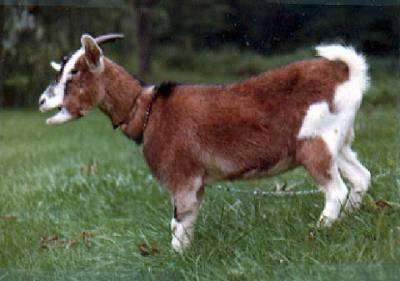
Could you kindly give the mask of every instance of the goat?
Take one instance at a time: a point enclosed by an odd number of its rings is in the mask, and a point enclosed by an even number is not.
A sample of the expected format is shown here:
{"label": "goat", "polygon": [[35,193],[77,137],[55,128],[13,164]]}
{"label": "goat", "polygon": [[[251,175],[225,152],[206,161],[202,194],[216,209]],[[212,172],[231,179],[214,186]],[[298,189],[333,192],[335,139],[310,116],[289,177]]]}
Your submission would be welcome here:
{"label": "goat", "polygon": [[[62,64],[51,63],[58,72],[56,81],[50,84],[39,100],[41,112],[59,107],[59,112],[47,119],[47,124],[58,124],[86,115],[95,105],[109,117],[115,128],[120,128],[125,135],[138,143],[143,143],[144,156],[153,174],[161,184],[169,189],[174,210],[171,224],[173,249],[180,253],[191,244],[194,226],[203,197],[205,185],[222,180],[232,180],[274,175],[302,165],[325,193],[325,206],[318,222],[319,226],[329,226],[340,216],[342,205],[347,213],[358,208],[370,182],[370,172],[360,163],[351,147],[354,136],[354,120],[369,82],[366,62],[363,56],[355,52],[353,48],[336,45],[319,46],[315,49],[320,57],[293,63],[264,73],[241,82],[224,85],[213,85],[164,83],[157,87],[146,85],[105,56],[98,44],[119,37],[112,35],[95,39],[88,35],[82,35],[81,40],[82,47]],[[342,176],[352,185],[349,193]]]}

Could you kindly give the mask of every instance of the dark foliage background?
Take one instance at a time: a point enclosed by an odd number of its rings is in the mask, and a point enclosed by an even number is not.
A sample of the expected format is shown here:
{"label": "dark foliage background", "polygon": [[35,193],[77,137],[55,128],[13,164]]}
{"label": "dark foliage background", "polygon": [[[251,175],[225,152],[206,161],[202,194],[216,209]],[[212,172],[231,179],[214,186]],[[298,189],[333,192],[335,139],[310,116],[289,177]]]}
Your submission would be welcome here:
{"label": "dark foliage background", "polygon": [[[86,280],[308,280],[386,280],[400,280],[400,227],[399,70],[398,59],[400,20],[398,0],[351,0],[353,5],[344,0],[324,1],[335,5],[319,5],[317,0],[299,0],[310,5],[276,4],[271,2],[300,2],[292,0],[204,0],[200,1],[190,0],[0,0],[0,280]],[[49,65],[50,60],[57,60],[79,48],[81,33],[89,33],[95,36],[109,32],[123,32],[126,39],[103,46],[104,53],[149,83],[171,80],[187,82],[222,83],[242,79],[278,66],[314,55],[313,47],[322,42],[338,42],[352,45],[365,53],[370,66],[371,84],[355,121],[356,136],[353,147],[362,163],[372,172],[372,183],[359,211],[345,216],[330,228],[319,229],[316,224],[324,202],[323,194],[307,194],[318,188],[303,169],[295,169],[278,177],[248,181],[219,183],[209,188],[195,229],[195,244],[183,255],[177,255],[170,247],[171,236],[169,223],[172,213],[168,192],[152,177],[142,155],[141,147],[135,145],[118,130],[113,130],[108,119],[96,110],[79,121],[59,126],[45,126],[45,118],[54,113],[42,114],[37,110],[38,96],[55,76]],[[268,192],[282,190],[303,193],[297,196],[257,196],[254,191]]]}
{"label": "dark foliage background", "polygon": [[[237,52],[255,52],[264,56],[283,54],[289,54],[299,49],[310,49],[313,45],[323,42],[335,42],[351,44],[369,56],[393,57],[394,65],[399,45],[399,6],[394,4],[377,6],[343,5],[310,5],[276,4],[268,1],[224,0],[185,1],[122,0],[118,1],[87,1],[85,5],[77,1],[0,1],[0,38],[1,42],[0,53],[0,106],[9,107],[34,106],[38,96],[54,75],[49,66],[50,59],[56,60],[79,47],[79,39],[82,33],[97,35],[109,32],[123,32],[127,38],[118,43],[105,47],[107,54],[120,62],[132,72],[139,72],[146,80],[156,81],[161,78],[168,77],[168,72],[177,69],[196,72],[198,66],[195,62],[199,52],[228,49]],[[258,69],[245,71],[231,77],[245,77],[259,70]],[[145,25],[139,25],[139,16],[145,17]],[[205,63],[211,65],[216,62],[211,59]],[[162,70],[164,75],[156,75]]]}

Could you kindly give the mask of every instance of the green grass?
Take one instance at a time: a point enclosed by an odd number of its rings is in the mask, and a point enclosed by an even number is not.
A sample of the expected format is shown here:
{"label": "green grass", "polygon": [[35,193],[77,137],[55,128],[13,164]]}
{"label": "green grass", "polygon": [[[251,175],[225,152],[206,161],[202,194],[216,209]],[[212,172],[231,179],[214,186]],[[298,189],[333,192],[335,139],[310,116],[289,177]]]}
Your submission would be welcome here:
{"label": "green grass", "polygon": [[[397,141],[398,128],[395,107],[364,108],[357,119],[355,148],[363,162],[372,172],[375,177],[361,210],[352,216],[344,219],[329,229],[315,230],[315,223],[323,207],[323,198],[320,194],[287,198],[257,197],[250,194],[234,194],[209,187],[198,223],[194,247],[182,256],[175,254],[170,248],[169,224],[171,213],[168,193],[151,177],[138,147],[112,128],[108,120],[96,111],[85,119],[60,126],[50,127],[44,124],[45,116],[32,111],[3,111],[0,115],[0,172],[0,280],[127,280],[131,278],[155,280],[306,280],[324,280],[332,278],[363,280],[395,280],[399,274],[400,246],[400,201]],[[299,190],[314,188],[314,184],[302,170],[298,169],[282,176],[259,181],[240,182],[233,185],[250,188],[261,185],[266,190],[272,190],[276,183],[296,184]],[[391,202],[391,207],[379,209],[374,202],[380,199]],[[150,250],[150,255],[142,256],[139,248],[144,243]]]}
{"label": "green grass", "polygon": [[[31,110],[0,111],[0,280],[258,280],[397,280],[400,273],[400,211],[399,124],[394,101],[398,98],[398,85],[390,60],[372,59],[372,87],[357,118],[355,148],[361,160],[373,173],[372,184],[360,211],[336,223],[332,228],[319,230],[314,228],[324,204],[322,194],[279,198],[254,196],[250,193],[238,194],[210,187],[206,191],[206,198],[198,220],[193,247],[181,256],[171,250],[169,224],[172,213],[168,192],[152,178],[141,153],[141,149],[117,131],[112,130],[110,122],[97,111],[83,119],[60,126],[50,127],[44,124],[46,116]],[[226,50],[211,52],[199,52],[190,62],[179,67],[179,62],[190,61],[184,54],[178,54],[172,49],[165,51],[165,57],[155,61],[153,80],[175,79],[179,81],[224,82],[245,78],[252,74],[308,55],[301,51],[291,56],[264,57],[257,55]],[[312,190],[316,186],[301,168],[281,176],[257,181],[222,183],[223,187],[236,186],[248,191],[260,186],[265,190],[273,190],[277,184],[295,185],[296,190]],[[376,206],[378,199],[389,204],[385,207]]]}

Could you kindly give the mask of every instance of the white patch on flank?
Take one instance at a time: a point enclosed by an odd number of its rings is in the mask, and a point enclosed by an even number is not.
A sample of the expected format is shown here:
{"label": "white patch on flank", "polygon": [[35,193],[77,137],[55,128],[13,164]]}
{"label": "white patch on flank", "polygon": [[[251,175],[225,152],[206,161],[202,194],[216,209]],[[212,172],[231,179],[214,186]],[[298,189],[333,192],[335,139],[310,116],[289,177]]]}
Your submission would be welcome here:
{"label": "white patch on flank", "polygon": [[305,117],[303,120],[303,123],[298,135],[297,137],[301,139],[309,137],[315,137],[320,135],[324,122],[325,124],[329,120],[333,119],[333,114],[330,113],[329,108],[327,102],[319,102],[313,104],[309,107]]}
{"label": "white patch on flank", "polygon": [[[320,101],[310,105],[305,116],[301,127],[298,134],[298,139],[321,137],[326,144],[332,156],[333,162],[330,172],[331,180],[322,187],[325,194],[325,206],[319,221],[319,226],[330,226],[338,217],[342,208],[346,201],[348,192],[347,188],[340,175],[339,168],[342,173],[354,186],[350,194],[350,203],[358,206],[362,198],[362,193],[366,191],[370,177],[369,171],[361,165],[353,154],[344,148],[351,141],[354,119],[362,100],[363,94],[367,88],[369,83],[369,79],[367,73],[368,68],[365,60],[363,56],[356,53],[353,48],[336,45],[329,46],[320,46],[316,48],[319,55],[330,60],[340,60],[347,64],[349,69],[349,79],[336,87],[333,97],[333,102],[334,112],[330,111],[327,101]],[[346,206],[346,210],[352,208]]]}
{"label": "white patch on flank", "polygon": [[330,113],[327,102],[319,102],[311,105],[308,110],[298,135],[298,139],[302,139],[320,137],[324,140],[331,154],[335,156],[343,143],[346,136],[346,133],[353,122],[355,113],[354,111],[334,113]]}
{"label": "white patch on flank", "polygon": [[349,80],[348,80],[337,86],[333,98],[335,112],[331,114],[327,101],[322,101],[311,104],[304,119],[300,130],[298,134],[298,139],[303,139],[307,138],[320,137],[326,142],[330,151],[334,157],[337,155],[338,151],[343,144],[347,133],[353,124],[356,113],[360,106],[363,94],[368,86],[369,79],[367,73],[368,68],[365,59],[362,55],[356,53],[354,49],[350,47],[345,47],[338,45],[331,45],[327,46],[318,46],[316,49],[319,55],[330,60],[340,60],[347,64],[349,68]]}
{"label": "white patch on flank", "polygon": [[47,119],[46,122],[46,123],[50,125],[55,124],[59,124],[63,123],[72,119],[73,117],[66,108],[63,108],[53,116]]}

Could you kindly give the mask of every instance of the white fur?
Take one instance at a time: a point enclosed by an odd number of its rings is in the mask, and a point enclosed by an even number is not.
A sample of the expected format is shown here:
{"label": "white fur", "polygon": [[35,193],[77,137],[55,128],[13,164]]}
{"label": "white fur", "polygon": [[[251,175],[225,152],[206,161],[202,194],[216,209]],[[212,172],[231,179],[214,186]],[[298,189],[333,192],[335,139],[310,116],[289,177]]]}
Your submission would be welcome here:
{"label": "white fur", "polygon": [[352,211],[358,208],[361,203],[363,195],[367,192],[370,183],[371,177],[370,173],[358,160],[355,152],[351,150],[351,146],[347,145],[340,151],[337,161],[341,174],[351,183],[352,187],[350,193],[349,198],[345,206],[346,211]]}
{"label": "white fur", "polygon": [[298,139],[303,139],[321,137],[326,144],[331,154],[332,160],[332,165],[330,173],[331,181],[324,185],[323,189],[325,193],[325,207],[321,215],[319,225],[329,226],[338,218],[341,208],[345,204],[348,192],[347,188],[342,179],[338,169],[352,183],[352,187],[346,209],[357,208],[361,202],[362,196],[367,190],[370,180],[370,173],[357,159],[350,147],[352,139],[353,125],[356,114],[360,106],[363,95],[369,84],[369,78],[367,74],[368,67],[364,57],[356,53],[353,48],[337,45],[321,46],[316,48],[317,54],[330,60],[340,60],[347,64],[349,68],[349,79],[336,87],[333,99],[335,111],[331,113],[327,101],[323,100],[310,105],[305,116],[301,127],[298,134]]}
{"label": "white fur", "polygon": [[52,61],[50,64],[53,69],[58,72],[61,70],[61,64],[59,63],[55,63],[57,62]]}
{"label": "white fur", "polygon": [[361,93],[367,89],[369,83],[369,79],[367,74],[368,66],[365,59],[363,55],[359,54],[351,47],[346,47],[339,45],[321,45],[316,47],[317,54],[329,60],[339,60],[347,64],[349,68],[350,72],[350,80],[353,80],[361,90]]}
{"label": "white fur", "polygon": [[177,218],[172,218],[171,223],[172,239],[171,244],[173,248],[176,252],[181,253],[188,247],[189,247],[193,237],[194,228],[194,224],[196,220],[199,210],[201,203],[202,197],[199,198],[197,193],[202,186],[202,177],[197,177],[193,179],[190,188],[180,191],[180,193],[175,195],[173,199],[174,204],[178,211],[179,212],[183,212],[184,214],[178,221]]}
{"label": "white fur", "polygon": [[44,101],[44,103],[41,103],[39,109],[42,112],[48,111],[55,108],[60,107],[63,101],[63,98],[64,94],[58,90],[54,89],[54,85],[49,85],[46,89],[42,95],[40,96],[39,101],[45,100]]}
{"label": "white fur", "polygon": [[316,47],[318,55],[326,58],[330,60],[339,60],[347,64],[349,68],[349,80],[343,83],[337,87],[334,98],[334,103],[337,111],[348,110],[357,111],[361,102],[363,94],[366,90],[369,84],[369,77],[367,73],[368,69],[368,66],[365,59],[361,54],[357,54],[355,50],[351,47],[346,47],[338,45],[331,45],[327,46],[320,46]]}
{"label": "white fur", "polygon": [[326,142],[331,153],[335,156],[343,144],[347,133],[352,127],[356,113],[360,106],[363,94],[365,92],[369,79],[367,73],[368,68],[365,60],[363,56],[355,52],[353,48],[349,47],[345,47],[338,45],[331,45],[327,46],[318,46],[316,49],[319,55],[331,60],[340,60],[347,64],[350,70],[349,79],[343,83],[337,86],[334,94],[333,101],[335,108],[335,113],[331,113],[327,101],[320,101],[311,105],[309,107],[298,135],[298,139],[312,138],[319,136]]}
{"label": "white fur", "polygon": [[348,190],[339,173],[338,168],[336,164],[334,164],[331,169],[330,173],[332,177],[330,182],[323,187],[323,191],[325,192],[325,206],[323,211],[319,220],[319,226],[331,226],[334,221],[338,218],[341,210],[345,203],[347,198]]}
{"label": "white fur", "polygon": [[[176,252],[181,253],[187,248],[190,246],[191,241],[193,237],[193,223],[190,225],[186,224],[188,223],[178,222],[174,217],[171,221],[171,225],[172,237],[171,243],[172,247]],[[195,219],[194,217],[189,220],[194,221]]]}
{"label": "white fur", "polygon": [[298,135],[299,140],[308,138],[321,137],[325,142],[331,154],[335,156],[343,143],[349,126],[353,123],[355,112],[351,111],[347,112],[330,113],[327,102],[319,102],[311,105],[308,110]]}
{"label": "white fur", "polygon": [[334,115],[330,113],[329,108],[327,102],[319,102],[313,104],[309,107],[305,117],[303,120],[303,123],[298,135],[300,139],[311,137],[316,137],[320,135],[324,124],[329,123],[327,122],[334,119]]}
{"label": "white fur", "polygon": [[[81,56],[84,55],[84,49],[82,48],[75,52],[67,62],[64,67],[60,79],[57,84],[51,84],[40,97],[39,101],[45,101],[41,103],[39,108],[42,112],[50,110],[59,107],[63,108],[52,117],[47,119],[46,122],[48,124],[58,124],[63,123],[74,118],[67,109],[63,107],[65,89],[67,82],[71,79],[72,75],[71,71],[75,68],[76,63]],[[55,69],[61,69],[60,65],[52,61],[51,66]],[[101,70],[104,68],[103,63],[103,56],[100,59],[100,66]]]}
{"label": "white fur", "polygon": [[149,86],[147,86],[144,90],[144,94],[148,94],[146,95],[152,94],[153,90],[154,92],[155,86],[153,85]]}
{"label": "white fur", "polygon": [[84,49],[80,49],[74,53],[68,61],[65,66],[61,75],[59,82],[55,85],[50,85],[40,97],[39,101],[44,100],[44,103],[41,104],[39,109],[43,112],[62,106],[64,97],[65,86],[68,81],[71,77],[71,70],[73,70],[77,61],[84,53]]}
{"label": "white fur", "polygon": [[71,79],[71,72],[75,67],[76,63],[81,56],[84,55],[84,49],[80,49],[74,53],[65,65],[59,82],[57,86],[58,87],[60,88],[59,91],[60,92],[64,95],[64,91],[67,81]]}
{"label": "white fur", "polygon": [[60,111],[53,116],[47,119],[46,122],[47,124],[51,125],[56,124],[60,124],[70,120],[74,118],[73,117],[66,108],[62,108]]}

